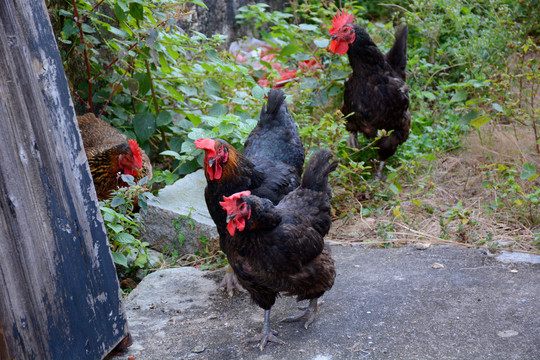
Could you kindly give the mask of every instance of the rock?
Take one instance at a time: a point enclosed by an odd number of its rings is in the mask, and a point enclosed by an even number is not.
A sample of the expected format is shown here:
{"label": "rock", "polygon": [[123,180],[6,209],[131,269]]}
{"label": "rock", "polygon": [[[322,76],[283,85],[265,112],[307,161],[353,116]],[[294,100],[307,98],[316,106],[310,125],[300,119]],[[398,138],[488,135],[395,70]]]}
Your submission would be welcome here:
{"label": "rock", "polygon": [[418,242],[414,244],[415,249],[420,250],[425,250],[431,247],[431,243],[427,242]]}
{"label": "rock", "polygon": [[517,331],[513,330],[506,330],[504,331],[500,331],[496,334],[500,337],[506,338],[508,337],[512,337],[520,334]]}
{"label": "rock", "polygon": [[[207,208],[204,197],[204,189],[206,185],[206,181],[203,170],[199,170],[160,190],[157,197],[148,202],[148,210],[143,216],[145,227],[141,232],[141,240],[149,243],[151,248],[161,252],[167,252],[173,249],[178,250],[180,255],[194,253],[202,248],[201,237],[203,236],[209,241],[216,241],[218,237],[217,230]],[[178,239],[183,235],[182,244]]]}
{"label": "rock", "polygon": [[525,262],[535,264],[540,264],[540,256],[538,255],[513,252],[503,251],[498,256],[497,254],[496,259],[502,262],[508,263],[519,262]]}
{"label": "rock", "polygon": [[[190,308],[194,306],[203,307],[208,306],[210,292],[215,291],[215,282],[204,277],[204,273],[196,268],[190,267],[183,267],[161,270],[154,272],[145,277],[139,284],[128,296],[125,304],[128,312],[134,310],[144,311],[159,308],[162,313],[178,315]],[[168,320],[168,314],[163,318]]]}
{"label": "rock", "polygon": [[[209,37],[215,34],[221,34],[226,35],[225,44],[226,48],[232,41],[252,34],[254,27],[247,25],[240,25],[236,16],[240,14],[239,8],[248,5],[254,5],[261,2],[257,0],[205,0],[205,7],[187,3],[182,5],[183,9],[187,8],[193,11],[182,11],[186,16],[181,16],[178,22],[180,27],[188,33],[194,30],[202,33]],[[269,6],[266,12],[279,11],[283,11],[289,0],[270,0],[263,2]]]}

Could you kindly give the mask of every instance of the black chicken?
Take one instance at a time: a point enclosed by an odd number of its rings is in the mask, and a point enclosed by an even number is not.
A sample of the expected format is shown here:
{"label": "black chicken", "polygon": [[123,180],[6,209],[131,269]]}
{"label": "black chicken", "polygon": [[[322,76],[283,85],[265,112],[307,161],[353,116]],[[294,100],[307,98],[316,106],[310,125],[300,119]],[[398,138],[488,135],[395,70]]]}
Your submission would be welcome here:
{"label": "black chicken", "polygon": [[333,286],[335,275],[334,261],[329,251],[324,245],[324,236],[328,233],[331,223],[331,190],[328,184],[328,175],[338,166],[337,162],[328,163],[332,156],[329,150],[321,150],[314,154],[307,164],[301,185],[282,199],[276,206],[270,200],[251,195],[249,191],[240,192],[224,198],[221,204],[227,212],[228,236],[224,238],[224,251],[240,282],[249,292],[252,298],[266,312],[263,332],[251,340],[260,342],[259,346],[262,351],[268,341],[283,343],[274,334],[270,326],[270,310],[280,292],[288,296],[297,296],[297,301],[309,299],[309,305],[303,314],[283,319],[283,321],[295,321],[306,318],[305,329],[312,323],[318,310],[317,299]]}
{"label": "black chicken", "polygon": [[365,30],[359,26],[353,23],[353,16],[344,11],[333,18],[332,27],[329,31],[331,38],[330,51],[339,54],[347,54],[353,71],[345,82],[344,98],[341,112],[345,115],[352,114],[347,119],[346,129],[351,133],[348,142],[349,146],[359,148],[357,135],[359,131],[369,138],[376,138],[379,130],[383,130],[382,137],[374,143],[378,150],[380,164],[375,178],[381,179],[381,174],[386,160],[396,152],[398,146],[407,140],[410,131],[411,121],[409,110],[409,104],[408,87],[405,82],[406,74],[408,26],[404,25],[397,31],[395,41],[391,49],[385,55],[381,52]]}
{"label": "black chicken", "polygon": [[[207,184],[205,191],[205,198],[209,212],[217,227],[220,238],[220,245],[223,252],[227,253],[226,245],[223,240],[227,233],[226,213],[218,203],[223,200],[223,196],[228,196],[240,191],[249,190],[254,194],[267,199],[276,204],[288,193],[297,187],[300,183],[305,154],[296,125],[292,117],[288,112],[284,94],[281,90],[272,89],[268,94],[267,106],[263,105],[258,123],[246,140],[243,154],[239,152],[224,140],[216,139],[199,139],[195,141],[196,147],[205,151],[204,161]],[[231,296],[234,288],[242,289],[235,281],[234,274],[228,271],[220,287],[225,287]]]}

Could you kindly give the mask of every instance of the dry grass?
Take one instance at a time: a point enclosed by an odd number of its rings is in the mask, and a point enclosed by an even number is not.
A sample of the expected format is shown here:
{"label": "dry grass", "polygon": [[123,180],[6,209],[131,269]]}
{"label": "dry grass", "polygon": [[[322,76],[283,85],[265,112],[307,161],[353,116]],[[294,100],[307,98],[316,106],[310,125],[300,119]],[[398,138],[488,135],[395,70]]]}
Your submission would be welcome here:
{"label": "dry grass", "polygon": [[[540,155],[534,151],[534,136],[529,128],[487,124],[482,129],[482,134],[472,133],[465,139],[463,148],[456,152],[444,155],[434,162],[432,169],[428,174],[418,175],[412,184],[404,186],[400,196],[399,207],[388,207],[369,217],[356,216],[347,220],[336,220],[330,235],[331,239],[341,242],[361,242],[379,245],[384,244],[401,244],[418,242],[487,248],[491,250],[502,249],[527,252],[540,253],[540,209],[532,208],[531,213],[512,205],[513,199],[508,200],[510,206],[490,207],[497,199],[498,194],[492,189],[486,188],[482,183],[488,179],[489,164],[506,164],[518,169],[526,162],[531,162],[540,170]],[[518,173],[516,182],[527,192],[532,186],[540,186],[540,178],[534,182],[520,179]]]}

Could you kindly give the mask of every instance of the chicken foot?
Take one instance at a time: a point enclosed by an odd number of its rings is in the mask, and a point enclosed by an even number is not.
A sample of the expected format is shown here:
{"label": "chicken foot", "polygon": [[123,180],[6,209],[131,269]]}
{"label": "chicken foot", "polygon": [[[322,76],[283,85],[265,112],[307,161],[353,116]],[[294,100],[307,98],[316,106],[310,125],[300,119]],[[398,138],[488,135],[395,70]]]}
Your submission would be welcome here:
{"label": "chicken foot", "polygon": [[234,292],[234,289],[236,289],[240,292],[244,292],[245,290],[241,284],[239,283],[235,274],[231,267],[229,265],[226,270],[225,275],[222,280],[218,287],[218,289],[222,289],[222,288],[227,292],[230,297],[232,297]]}
{"label": "chicken foot", "polygon": [[383,160],[381,160],[379,164],[377,172],[374,179],[377,181],[381,182],[386,180],[386,176],[384,176],[383,177],[382,172],[384,168],[385,161]]}
{"label": "chicken foot", "polygon": [[284,341],[276,337],[277,331],[270,329],[270,310],[265,310],[265,318],[263,330],[261,333],[248,340],[248,342],[260,342],[259,345],[260,350],[262,351],[268,342],[275,342],[281,344],[285,344]]}
{"label": "chicken foot", "polygon": [[304,312],[296,316],[293,316],[282,319],[282,322],[293,322],[298,321],[302,319],[306,319],[304,326],[307,330],[309,326],[315,319],[315,316],[318,310],[318,300],[317,298],[313,299],[310,299],[309,303],[310,304],[306,307]]}
{"label": "chicken foot", "polygon": [[358,140],[358,136],[357,132],[351,132],[347,141],[347,145],[352,148],[360,148]]}

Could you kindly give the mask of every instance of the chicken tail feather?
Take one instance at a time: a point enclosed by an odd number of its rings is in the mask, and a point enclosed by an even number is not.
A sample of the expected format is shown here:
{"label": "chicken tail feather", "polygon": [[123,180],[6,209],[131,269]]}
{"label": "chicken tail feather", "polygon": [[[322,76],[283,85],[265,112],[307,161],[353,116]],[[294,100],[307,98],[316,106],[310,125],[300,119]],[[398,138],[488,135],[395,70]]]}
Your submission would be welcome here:
{"label": "chicken tail feather", "polygon": [[406,76],[405,72],[407,61],[407,45],[408,29],[407,25],[403,24],[398,29],[396,32],[394,45],[392,47],[385,55],[386,60],[404,81]]}
{"label": "chicken tail feather", "polygon": [[312,155],[306,166],[302,180],[301,187],[317,191],[327,191],[328,187],[328,175],[337,168],[339,162],[337,160],[330,163],[329,161],[333,158],[333,154],[327,149],[322,149]]}
{"label": "chicken tail feather", "polygon": [[278,112],[282,105],[285,100],[285,95],[281,90],[277,89],[271,89],[268,94],[268,99],[266,108],[262,108],[261,117],[265,115],[270,115],[275,116]]}

